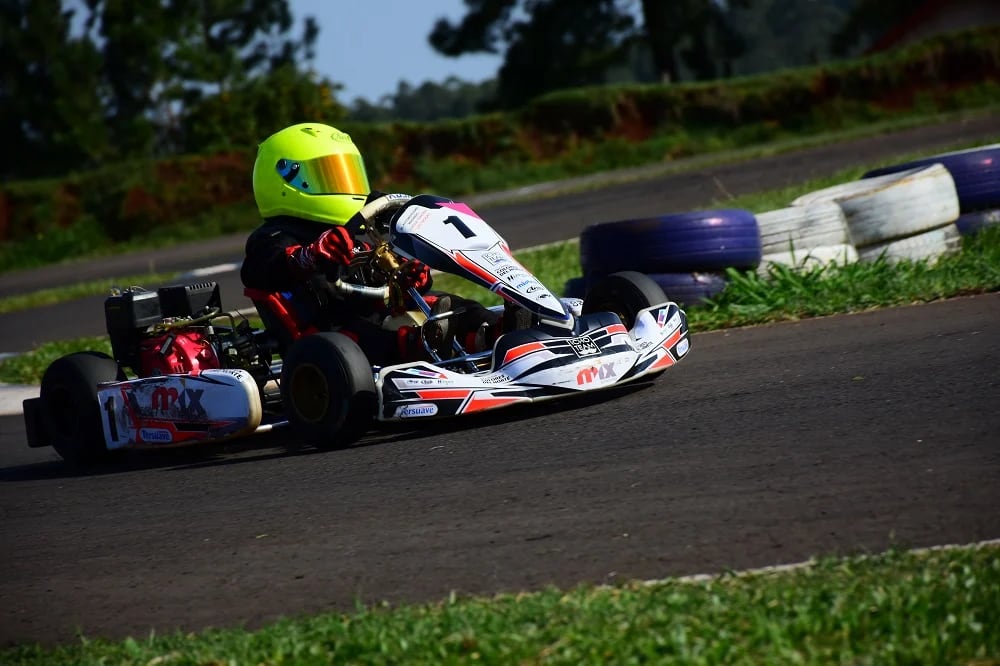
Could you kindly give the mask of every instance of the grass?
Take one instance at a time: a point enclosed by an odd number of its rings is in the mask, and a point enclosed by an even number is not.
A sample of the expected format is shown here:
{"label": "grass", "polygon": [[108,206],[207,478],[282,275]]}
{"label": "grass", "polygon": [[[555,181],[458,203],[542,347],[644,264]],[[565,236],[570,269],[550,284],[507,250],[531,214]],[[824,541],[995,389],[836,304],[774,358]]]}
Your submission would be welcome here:
{"label": "grass", "polygon": [[825,664],[940,663],[1000,665],[1000,546],[985,546],[917,552],[894,550],[879,555],[822,559],[792,570],[743,574],[724,573],[704,580],[669,579],[653,584],[633,582],[614,587],[580,586],[567,592],[555,589],[489,598],[450,598],[441,603],[396,607],[385,604],[340,614],[283,620],[254,632],[241,629],[131,638],[118,642],[81,638],[78,643],[56,648],[22,646],[0,652],[0,662],[10,665],[89,664],[254,665],[258,664],[407,663],[594,664],[617,663],[748,664]]}
{"label": "grass", "polygon": [[261,219],[252,200],[214,209],[167,227],[157,227],[126,240],[113,240],[92,217],[86,216],[78,223],[64,229],[60,228],[20,241],[0,243],[0,273],[16,270],[30,269],[76,259],[91,259],[137,251],[163,248],[186,242],[198,241],[239,232],[249,232]]}
{"label": "grass", "polygon": [[114,286],[142,284],[165,283],[177,277],[180,273],[172,272],[170,273],[153,273],[104,279],[51,288],[0,298],[0,314],[32,308],[45,306],[85,297],[107,294]]}

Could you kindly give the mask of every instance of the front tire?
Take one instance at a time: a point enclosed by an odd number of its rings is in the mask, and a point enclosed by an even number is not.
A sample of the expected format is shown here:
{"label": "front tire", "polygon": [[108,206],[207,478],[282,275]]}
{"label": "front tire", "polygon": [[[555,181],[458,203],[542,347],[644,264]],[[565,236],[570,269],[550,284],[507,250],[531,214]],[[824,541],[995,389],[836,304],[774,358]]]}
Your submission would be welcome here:
{"label": "front tire", "polygon": [[582,307],[582,312],[586,314],[605,311],[615,313],[629,329],[633,328],[638,313],[643,309],[669,301],[658,284],[646,274],[632,271],[622,271],[599,279],[588,292]]}
{"label": "front tire", "polygon": [[101,409],[97,395],[97,384],[125,378],[116,361],[105,354],[97,352],[79,352],[59,358],[48,367],[43,376],[40,389],[41,404],[50,442],[58,454],[69,463],[84,465],[107,461],[113,454],[106,448]]}
{"label": "front tire", "polygon": [[301,338],[292,344],[284,355],[281,377],[281,392],[284,409],[293,429],[304,439],[321,449],[343,448],[350,445],[362,436],[370,426],[377,408],[377,398],[371,365],[362,350],[353,340],[339,333],[322,332]]}

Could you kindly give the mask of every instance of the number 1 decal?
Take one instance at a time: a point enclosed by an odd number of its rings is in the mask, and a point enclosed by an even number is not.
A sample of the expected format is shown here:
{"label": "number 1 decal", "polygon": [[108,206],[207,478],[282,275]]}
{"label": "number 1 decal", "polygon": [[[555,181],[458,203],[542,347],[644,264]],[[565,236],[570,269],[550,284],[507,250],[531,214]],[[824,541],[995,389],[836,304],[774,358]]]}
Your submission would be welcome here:
{"label": "number 1 decal", "polygon": [[109,396],[104,404],[104,408],[107,413],[110,434],[113,441],[117,442],[118,438],[118,432],[114,414],[114,400],[113,396]]}
{"label": "number 1 decal", "polygon": [[474,237],[476,235],[474,231],[469,228],[458,216],[450,216],[444,220],[443,224],[451,224],[467,239]]}

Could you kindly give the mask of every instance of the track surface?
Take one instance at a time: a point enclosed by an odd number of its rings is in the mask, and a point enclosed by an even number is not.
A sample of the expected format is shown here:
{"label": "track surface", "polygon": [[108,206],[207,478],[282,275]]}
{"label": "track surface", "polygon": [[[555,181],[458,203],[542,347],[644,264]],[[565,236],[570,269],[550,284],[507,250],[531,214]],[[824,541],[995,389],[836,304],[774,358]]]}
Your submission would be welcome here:
{"label": "track surface", "polygon": [[803,560],[816,555],[1000,538],[1000,294],[917,306],[694,336],[691,355],[651,386],[600,401],[498,413],[435,433],[386,432],[350,450],[322,453],[284,451],[277,436],[210,452],[131,458],[125,467],[72,476],[47,450],[26,450],[19,418],[0,418],[0,642],[73,640],[75,631],[112,637],[215,626],[258,625],[282,615],[351,608],[355,602],[436,600],[453,591],[480,593],[706,572]]}
{"label": "track surface", "polygon": [[[684,574],[796,561],[818,554],[978,540],[1000,536],[1000,415],[998,404],[1000,296],[993,295],[859,315],[695,336],[692,355],[652,386],[609,399],[527,409],[446,425],[439,432],[385,432],[342,452],[287,451],[279,434],[205,451],[131,457],[125,466],[75,476],[48,450],[27,450],[20,417],[0,417],[0,644],[73,640],[76,631],[113,637],[213,626],[257,625],[282,615],[352,607],[355,600],[436,600],[452,590],[473,593]],[[515,248],[570,237],[592,222],[711,206],[729,195],[783,186],[852,166],[919,150],[931,153],[959,140],[993,139],[1000,130],[996,117],[920,129],[758,160],[751,165],[723,165],[528,203],[479,206]],[[0,277],[0,295],[109,274],[184,269],[239,259],[239,239],[221,239],[194,251],[184,248]],[[67,334],[104,333],[100,298],[0,316],[0,351],[17,351]],[[234,275],[220,276],[227,306],[243,306]]]}

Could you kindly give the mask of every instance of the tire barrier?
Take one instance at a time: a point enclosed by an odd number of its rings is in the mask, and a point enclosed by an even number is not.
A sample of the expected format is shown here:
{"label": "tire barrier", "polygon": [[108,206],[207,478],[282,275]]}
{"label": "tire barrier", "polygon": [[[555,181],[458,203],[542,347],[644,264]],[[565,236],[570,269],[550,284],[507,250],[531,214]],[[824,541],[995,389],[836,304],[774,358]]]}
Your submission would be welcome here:
{"label": "tire barrier", "polygon": [[758,275],[763,276],[768,275],[772,264],[782,265],[797,270],[809,270],[815,267],[826,266],[831,264],[842,265],[858,262],[859,258],[858,252],[853,245],[846,243],[820,246],[800,250],[796,249],[785,252],[780,252],[764,255],[757,271]]}
{"label": "tire barrier", "polygon": [[[662,289],[669,299],[683,306],[700,305],[720,294],[725,288],[727,284],[726,277],[720,273],[653,273],[648,275]],[[564,296],[572,298],[585,298],[589,289],[600,276],[573,277],[564,284]]]}
{"label": "tire barrier", "polygon": [[585,228],[580,237],[580,257],[584,275],[603,275],[625,270],[632,270],[650,274],[665,273],[714,272],[731,267],[743,269],[755,268],[761,259],[761,240],[755,216],[747,210],[725,209],[692,212],[641,219],[596,224]]}
{"label": "tire barrier", "polygon": [[789,206],[755,215],[743,209],[707,210],[596,224],[585,227],[580,237],[580,256],[583,275],[566,281],[564,295],[584,299],[595,277],[621,271],[637,271],[649,275],[674,302],[693,306],[719,295],[726,287],[725,269],[756,269],[759,276],[767,276],[775,264],[799,270],[864,261],[935,260],[961,249],[961,237],[1000,223],[1000,143],[989,146],[937,155],[867,172],[861,179],[811,192],[797,198]]}
{"label": "tire barrier", "polygon": [[839,204],[844,213],[851,242],[860,252],[862,248],[909,237],[954,223],[959,215],[959,204],[954,181],[947,169],[938,163],[930,166],[847,183],[809,193],[793,201],[793,205],[806,205],[831,201]]}
{"label": "tire barrier", "polygon": [[907,238],[872,245],[858,249],[859,260],[871,262],[877,260],[883,256],[891,263],[903,260],[924,260],[932,262],[947,254],[957,252],[961,247],[961,235],[955,223]]}
{"label": "tire barrier", "polygon": [[661,288],[670,299],[685,306],[699,305],[720,294],[726,287],[727,281],[724,275],[720,273],[654,273],[649,275]]}
{"label": "tire barrier", "polygon": [[849,243],[846,218],[840,206],[833,202],[824,201],[816,203],[779,209],[762,213],[756,216],[761,237],[762,255],[766,256],[795,251],[809,250],[820,247],[841,245]]}
{"label": "tire barrier", "polygon": [[1000,208],[1000,143],[965,150],[945,153],[903,163],[872,170],[864,174],[862,178],[867,179],[933,165],[938,163],[948,170],[954,181],[962,213],[967,213]]}
{"label": "tire barrier", "polygon": [[979,211],[961,215],[956,222],[956,226],[961,234],[968,236],[974,235],[984,228],[992,226],[1000,225],[1000,209],[993,210]]}

